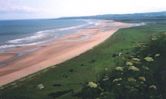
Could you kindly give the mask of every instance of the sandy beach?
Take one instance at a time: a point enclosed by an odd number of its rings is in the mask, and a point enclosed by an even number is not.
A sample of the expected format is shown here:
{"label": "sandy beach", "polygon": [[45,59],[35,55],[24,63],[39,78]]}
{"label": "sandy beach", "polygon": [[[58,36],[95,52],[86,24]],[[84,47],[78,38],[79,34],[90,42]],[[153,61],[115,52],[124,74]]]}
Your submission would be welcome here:
{"label": "sandy beach", "polygon": [[125,28],[130,27],[130,25],[125,23],[115,22],[110,23],[106,21],[102,21],[104,22],[101,22],[96,26],[92,28],[86,28],[82,29],[76,33],[67,35],[60,38],[54,41],[44,45],[29,46],[25,47],[20,47],[8,50],[7,52],[3,53],[0,54],[0,86],[7,84],[24,77],[44,69],[54,65],[58,64],[75,57],[91,49],[104,41],[108,38],[119,29],[121,28]]}

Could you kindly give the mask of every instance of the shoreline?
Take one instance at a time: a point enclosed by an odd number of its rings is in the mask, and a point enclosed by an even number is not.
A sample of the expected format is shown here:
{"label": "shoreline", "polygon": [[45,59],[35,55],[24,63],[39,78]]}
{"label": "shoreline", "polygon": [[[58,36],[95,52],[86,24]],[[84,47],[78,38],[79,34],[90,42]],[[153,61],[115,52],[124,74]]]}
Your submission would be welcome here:
{"label": "shoreline", "polygon": [[[77,33],[65,36],[49,44],[42,46],[37,46],[29,47],[29,49],[36,48],[38,48],[36,50],[29,53],[25,55],[18,57],[12,61],[8,62],[10,63],[4,64],[7,66],[0,67],[0,86],[2,86],[34,73],[44,69],[61,63],[65,61],[80,55],[81,54],[91,49],[97,45],[103,42],[107,39],[120,28],[125,28],[130,27],[130,25],[125,23],[117,22],[110,23],[104,22],[102,22],[97,26],[93,28],[89,29],[83,29],[78,32],[80,33]],[[22,51],[22,47],[24,50],[24,46],[19,48],[12,51],[14,52]],[[110,28],[108,29],[110,30],[106,30],[103,28],[108,27],[107,29]]]}

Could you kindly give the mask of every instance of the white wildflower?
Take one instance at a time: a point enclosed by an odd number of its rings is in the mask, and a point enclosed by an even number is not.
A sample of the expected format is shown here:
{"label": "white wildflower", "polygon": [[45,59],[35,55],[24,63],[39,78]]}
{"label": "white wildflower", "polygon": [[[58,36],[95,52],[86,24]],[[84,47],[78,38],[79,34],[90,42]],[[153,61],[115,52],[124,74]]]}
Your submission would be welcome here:
{"label": "white wildflower", "polygon": [[142,76],[138,77],[138,79],[142,81],[146,81],[146,78]]}
{"label": "white wildflower", "polygon": [[136,82],[136,79],[135,79],[131,77],[129,77],[128,80],[130,82]]}
{"label": "white wildflower", "polygon": [[155,60],[151,57],[145,57],[144,60],[148,61],[146,62],[151,62]]}
{"label": "white wildflower", "polygon": [[134,64],[131,62],[126,62],[126,65],[131,66]]}
{"label": "white wildflower", "polygon": [[97,88],[98,85],[94,82],[90,82],[89,81],[88,86],[92,88]]}
{"label": "white wildflower", "polygon": [[44,87],[44,85],[43,84],[39,84],[36,86],[40,89],[43,89]]}
{"label": "white wildflower", "polygon": [[159,54],[155,54],[155,57],[159,57],[161,55]]}
{"label": "white wildflower", "polygon": [[134,66],[129,66],[128,70],[136,71],[140,71],[140,69]]}
{"label": "white wildflower", "polygon": [[137,58],[132,58],[132,60],[139,62],[141,60]]}
{"label": "white wildflower", "polygon": [[157,89],[156,85],[152,85],[148,87],[151,89],[155,89],[156,90]]}
{"label": "white wildflower", "polygon": [[123,71],[123,67],[116,67],[115,70],[119,71]]}
{"label": "white wildflower", "polygon": [[116,78],[118,79],[114,79],[113,82],[121,81],[123,79],[121,78]]}

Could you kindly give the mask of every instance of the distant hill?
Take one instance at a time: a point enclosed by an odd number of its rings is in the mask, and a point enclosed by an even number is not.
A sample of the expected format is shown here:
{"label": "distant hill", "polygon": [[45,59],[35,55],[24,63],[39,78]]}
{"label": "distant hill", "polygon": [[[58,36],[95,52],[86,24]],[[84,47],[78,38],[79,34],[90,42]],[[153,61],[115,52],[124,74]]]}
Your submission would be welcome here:
{"label": "distant hill", "polygon": [[157,21],[161,20],[165,20],[166,18],[166,11],[162,11],[164,12],[155,12],[145,13],[141,13],[125,14],[111,14],[99,15],[93,16],[77,17],[65,17],[61,19],[77,19],[75,18],[82,19],[104,19],[109,20],[124,21],[132,21],[130,22],[135,21],[148,21],[159,20]]}

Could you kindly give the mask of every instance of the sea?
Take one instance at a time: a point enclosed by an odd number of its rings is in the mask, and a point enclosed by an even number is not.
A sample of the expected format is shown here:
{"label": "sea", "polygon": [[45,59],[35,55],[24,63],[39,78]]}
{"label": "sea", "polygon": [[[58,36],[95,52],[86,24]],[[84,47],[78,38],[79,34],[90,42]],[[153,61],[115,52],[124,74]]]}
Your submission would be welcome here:
{"label": "sea", "polygon": [[4,20],[0,21],[0,51],[4,51],[9,48],[19,47],[24,46],[34,45],[43,44],[51,41],[68,34],[75,33],[79,30],[86,27],[93,26],[97,25],[97,20],[83,19],[41,19],[39,20]]}

